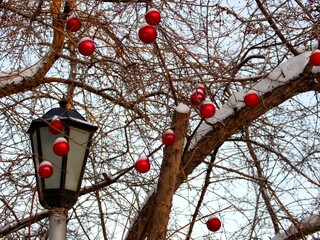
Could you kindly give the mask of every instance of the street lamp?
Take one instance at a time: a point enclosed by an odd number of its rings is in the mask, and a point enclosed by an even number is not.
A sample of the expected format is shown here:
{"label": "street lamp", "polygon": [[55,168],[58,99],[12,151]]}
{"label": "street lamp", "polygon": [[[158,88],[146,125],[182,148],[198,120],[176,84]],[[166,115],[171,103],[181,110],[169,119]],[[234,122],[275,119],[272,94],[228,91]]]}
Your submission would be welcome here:
{"label": "street lamp", "polygon": [[59,103],[60,107],[51,109],[39,119],[33,120],[28,131],[31,140],[37,187],[40,202],[43,207],[49,210],[50,214],[49,223],[49,240],[61,240],[66,238],[66,226],[67,210],[73,207],[77,201],[85,168],[92,137],[97,127],[87,122],[77,111],[67,108],[67,102],[64,97]]}

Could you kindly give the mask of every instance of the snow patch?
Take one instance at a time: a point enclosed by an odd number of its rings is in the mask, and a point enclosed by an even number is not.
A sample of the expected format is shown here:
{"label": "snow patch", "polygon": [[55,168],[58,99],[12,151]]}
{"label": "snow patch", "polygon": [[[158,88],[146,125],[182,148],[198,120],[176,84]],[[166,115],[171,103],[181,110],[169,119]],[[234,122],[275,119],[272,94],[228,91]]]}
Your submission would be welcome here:
{"label": "snow patch", "polygon": [[39,62],[31,67],[25,68],[21,70],[10,72],[0,73],[0,87],[3,87],[7,85],[16,85],[21,84],[24,79],[27,78],[31,78],[38,72],[39,68],[43,65],[44,61],[42,60],[39,61]]}
{"label": "snow patch", "polygon": [[147,159],[148,159],[146,155],[142,154],[138,157],[140,158],[136,161]]}
{"label": "snow patch", "polygon": [[[217,110],[214,116],[201,124],[201,126],[199,127],[191,140],[188,150],[192,150],[201,138],[212,129],[212,125],[223,120],[232,115],[235,111],[245,107],[243,100],[245,95],[252,91],[254,91],[259,96],[263,96],[263,94],[270,92],[274,89],[283,85],[299,76],[303,71],[309,61],[310,55],[313,51],[308,51],[296,56],[281,64],[277,67],[264,78],[259,81],[248,90],[242,90],[233,94],[225,104],[221,106],[221,108]],[[312,67],[312,73],[320,73],[320,67]]]}
{"label": "snow patch", "polygon": [[147,14],[153,11],[158,12],[160,12],[155,8],[150,8],[147,12]]}
{"label": "snow patch", "polygon": [[190,112],[190,108],[186,105],[182,103],[179,103],[177,107],[175,109],[177,112],[182,113],[186,113]]}
{"label": "snow patch", "polygon": [[172,129],[168,129],[164,131],[163,134],[163,135],[168,134],[174,134],[174,133]]}

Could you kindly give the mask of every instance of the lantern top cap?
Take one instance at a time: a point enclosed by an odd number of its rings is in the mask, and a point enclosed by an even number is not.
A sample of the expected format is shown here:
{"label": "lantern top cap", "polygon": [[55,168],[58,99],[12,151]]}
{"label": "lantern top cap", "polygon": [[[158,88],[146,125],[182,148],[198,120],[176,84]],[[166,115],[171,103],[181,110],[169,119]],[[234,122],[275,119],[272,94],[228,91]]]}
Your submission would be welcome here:
{"label": "lantern top cap", "polygon": [[55,116],[57,116],[60,118],[69,118],[78,119],[84,121],[86,121],[86,119],[80,114],[76,111],[68,108],[68,100],[67,100],[64,95],[59,102],[59,108],[54,108],[50,110],[46,113],[45,112],[44,116],[41,118],[47,120],[47,119],[51,119]]}
{"label": "lantern top cap", "polygon": [[31,125],[27,133],[31,133],[35,128],[35,127],[38,123],[42,124],[46,124],[54,119],[58,117],[60,120],[65,121],[71,121],[75,124],[79,125],[88,130],[91,129],[92,131],[96,131],[97,127],[95,125],[91,124],[79,113],[75,110],[71,109],[68,108],[68,102],[67,100],[64,96],[59,102],[59,106],[58,108],[54,108],[45,113],[43,116],[38,119],[32,121]]}

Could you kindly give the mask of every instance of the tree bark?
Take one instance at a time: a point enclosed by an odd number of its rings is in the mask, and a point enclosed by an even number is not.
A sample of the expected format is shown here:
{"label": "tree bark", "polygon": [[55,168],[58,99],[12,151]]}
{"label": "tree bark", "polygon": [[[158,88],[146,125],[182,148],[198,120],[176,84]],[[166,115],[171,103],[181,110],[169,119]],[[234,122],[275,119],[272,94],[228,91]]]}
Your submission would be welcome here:
{"label": "tree bark", "polygon": [[[188,176],[205,158],[208,155],[222,144],[240,128],[247,125],[252,121],[263,115],[269,110],[296,95],[300,93],[319,89],[320,83],[320,74],[314,74],[310,73],[310,67],[307,65],[306,72],[284,85],[274,89],[274,90],[263,95],[260,104],[254,108],[242,108],[236,111],[224,120],[213,125],[210,131],[204,135],[194,148],[190,150],[186,150],[182,157],[181,166],[182,171],[179,174],[176,183],[175,189],[178,189],[181,184],[185,181],[185,176]],[[142,236],[142,232],[146,229],[142,226],[136,223],[142,223],[142,220],[147,223],[150,219],[151,213],[154,209],[154,195],[152,195],[146,203],[129,232],[127,236],[127,240],[140,239],[145,239],[143,238],[134,238],[134,236]]]}
{"label": "tree bark", "polygon": [[173,119],[171,127],[175,134],[175,142],[172,146],[168,146],[164,148],[164,156],[161,168],[155,199],[155,204],[153,208],[153,213],[150,222],[150,227],[148,230],[148,239],[153,240],[161,240],[166,239],[166,235],[170,212],[171,209],[173,196],[176,189],[177,176],[181,170],[179,170],[181,159],[183,146],[186,133],[188,126],[189,119],[190,115],[190,110],[186,113],[180,113],[176,111]]}

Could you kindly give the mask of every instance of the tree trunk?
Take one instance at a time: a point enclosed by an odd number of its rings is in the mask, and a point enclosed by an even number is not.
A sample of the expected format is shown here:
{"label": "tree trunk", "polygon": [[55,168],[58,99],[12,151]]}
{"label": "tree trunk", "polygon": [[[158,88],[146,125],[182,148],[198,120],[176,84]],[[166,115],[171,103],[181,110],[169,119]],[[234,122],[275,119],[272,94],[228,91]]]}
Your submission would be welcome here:
{"label": "tree trunk", "polygon": [[153,240],[161,240],[166,239],[166,235],[170,212],[171,209],[173,196],[176,189],[177,176],[181,170],[179,170],[181,159],[183,146],[186,133],[188,126],[189,119],[190,115],[190,110],[186,113],[181,113],[176,111],[173,119],[171,127],[175,134],[175,143],[171,146],[165,147],[164,152],[164,158],[162,163],[160,175],[158,183],[156,195],[155,200],[155,204],[153,208],[153,212],[150,223],[150,227],[148,230],[148,239]]}

